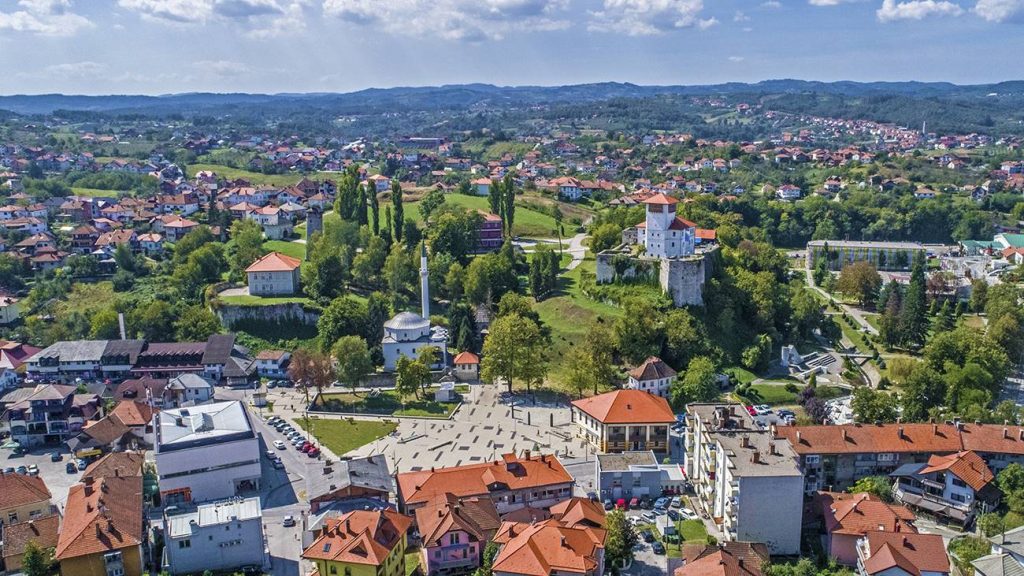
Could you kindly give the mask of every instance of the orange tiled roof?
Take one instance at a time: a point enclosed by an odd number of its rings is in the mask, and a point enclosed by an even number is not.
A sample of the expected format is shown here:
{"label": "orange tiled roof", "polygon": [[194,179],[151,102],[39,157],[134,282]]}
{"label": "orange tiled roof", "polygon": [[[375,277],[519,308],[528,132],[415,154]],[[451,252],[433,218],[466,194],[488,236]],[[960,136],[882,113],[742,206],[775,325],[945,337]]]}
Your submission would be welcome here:
{"label": "orange tiled roof", "polygon": [[105,455],[90,464],[83,473],[83,478],[90,477],[95,478],[125,476],[142,476],[142,469],[145,457],[143,452],[112,452]]}
{"label": "orange tiled roof", "polygon": [[302,554],[303,558],[311,560],[324,560],[348,563],[380,566],[412,525],[411,519],[393,510],[372,511],[356,510],[335,519],[328,520],[322,533]]}
{"label": "orange tiled roof", "polygon": [[675,423],[675,417],[667,402],[664,398],[638,390],[619,390],[571,402],[573,406],[605,424],[662,423]]}
{"label": "orange tiled roof", "polygon": [[301,261],[278,252],[271,252],[256,261],[247,268],[245,272],[271,272],[292,271],[300,267]]}
{"label": "orange tiled roof", "polygon": [[775,436],[789,440],[797,454],[911,453],[931,453],[946,454],[969,450],[981,453],[996,453],[1024,455],[1024,427],[993,424],[961,424],[959,428],[952,424],[901,423],[876,425],[865,424],[796,426],[778,427]]}
{"label": "orange tiled roof", "polygon": [[493,571],[528,576],[548,576],[553,573],[566,573],[585,574],[597,568],[598,552],[604,545],[605,531],[588,527],[568,526],[554,519],[532,524],[504,522],[493,540],[503,546],[493,562]]}
{"label": "orange tiled roof", "polygon": [[554,455],[525,456],[520,458],[513,454],[504,454],[501,460],[442,469],[407,472],[396,475],[399,493],[406,504],[417,504],[429,502],[447,493],[462,497],[487,495],[492,490],[504,488],[515,490],[572,483],[573,479]]}
{"label": "orange tiled roof", "polygon": [[53,548],[57,545],[60,522],[60,516],[56,514],[19,522],[5,526],[3,532],[3,556],[7,571],[17,571],[21,566],[20,559],[14,559],[13,557],[22,555],[28,542],[33,542],[41,549]]}
{"label": "orange tiled roof", "polygon": [[762,566],[768,563],[769,555],[766,544],[756,543],[726,541],[719,544],[705,545],[686,544],[681,552],[686,563],[675,570],[674,576],[762,576]]}
{"label": "orange tiled roof", "polygon": [[820,497],[826,530],[829,534],[836,533],[854,535],[863,535],[870,531],[907,532],[917,532],[911,523],[917,517],[908,509],[899,505],[890,505],[867,493],[845,495],[822,493]]}
{"label": "orange tiled roof", "polygon": [[16,507],[37,502],[50,500],[51,494],[42,478],[37,476],[30,476],[23,474],[10,473],[10,474],[0,472],[0,510]]}
{"label": "orange tiled roof", "polygon": [[117,404],[109,415],[115,417],[127,426],[145,426],[151,422],[155,410],[147,404],[143,402],[133,401],[122,401]]}
{"label": "orange tiled roof", "polygon": [[870,575],[880,573],[897,566],[911,575],[921,576],[924,572],[949,574],[950,564],[942,537],[937,534],[904,534],[874,531],[866,534],[870,556],[864,563],[865,572]]}
{"label": "orange tiled roof", "polygon": [[676,371],[666,364],[664,361],[657,357],[651,356],[640,365],[629,372],[630,376],[639,381],[643,381],[668,378],[676,376]]}
{"label": "orange tiled roof", "polygon": [[453,362],[454,365],[474,364],[479,364],[480,360],[478,356],[471,352],[467,351],[463,351],[454,357]]}
{"label": "orange tiled roof", "polygon": [[551,515],[565,524],[574,526],[587,525],[596,528],[604,528],[606,524],[606,516],[603,506],[599,503],[586,498],[574,497],[552,505],[549,510]]}
{"label": "orange tiled roof", "polygon": [[441,545],[441,537],[453,530],[465,531],[480,542],[489,541],[501,524],[501,520],[493,502],[487,498],[459,498],[451,494],[447,494],[432,505],[425,506],[415,511],[416,524],[422,536],[424,546],[429,547]]}
{"label": "orange tiled roof", "polygon": [[668,205],[673,205],[678,203],[680,201],[678,199],[670,196],[668,196],[663,193],[658,193],[642,201],[645,204]]}
{"label": "orange tiled roof", "polygon": [[932,472],[949,471],[976,491],[979,491],[994,480],[994,476],[982,458],[972,451],[965,451],[945,456],[934,455],[929,458],[927,466],[919,471],[919,474],[927,474]]}
{"label": "orange tiled roof", "polygon": [[95,478],[88,484],[77,484],[71,487],[65,507],[64,521],[54,557],[59,560],[107,552],[140,545],[143,540],[143,517],[142,476],[123,476]]}

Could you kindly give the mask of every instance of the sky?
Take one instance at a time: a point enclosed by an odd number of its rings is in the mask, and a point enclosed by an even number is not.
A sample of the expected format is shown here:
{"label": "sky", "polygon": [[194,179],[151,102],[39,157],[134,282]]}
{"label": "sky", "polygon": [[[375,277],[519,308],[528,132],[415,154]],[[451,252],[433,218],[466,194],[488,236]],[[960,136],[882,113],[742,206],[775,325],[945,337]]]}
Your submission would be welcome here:
{"label": "sky", "polygon": [[0,0],[0,94],[161,94],[187,92],[346,92],[372,87],[419,86],[479,82],[501,85],[557,85],[612,81],[646,84],[705,84],[785,78],[830,81],[947,81],[964,84],[1024,79],[1024,0]]}

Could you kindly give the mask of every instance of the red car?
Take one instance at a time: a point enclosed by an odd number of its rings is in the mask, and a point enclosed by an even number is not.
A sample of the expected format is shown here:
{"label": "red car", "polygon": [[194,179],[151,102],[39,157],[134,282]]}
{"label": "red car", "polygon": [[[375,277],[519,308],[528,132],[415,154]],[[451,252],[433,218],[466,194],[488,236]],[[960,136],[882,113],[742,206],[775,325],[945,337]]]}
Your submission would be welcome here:
{"label": "red car", "polygon": [[312,447],[307,453],[307,455],[311,458],[315,458],[319,456],[320,455],[320,451],[317,447]]}
{"label": "red car", "polygon": [[745,408],[751,416],[757,416],[757,412],[755,408],[752,406],[746,406]]}
{"label": "red car", "polygon": [[622,498],[621,498],[616,501],[616,506],[615,504],[616,509],[623,510],[627,509],[626,508],[626,500]]}
{"label": "red car", "polygon": [[314,448],[313,444],[309,442],[305,442],[301,447],[299,451],[308,453],[310,450]]}

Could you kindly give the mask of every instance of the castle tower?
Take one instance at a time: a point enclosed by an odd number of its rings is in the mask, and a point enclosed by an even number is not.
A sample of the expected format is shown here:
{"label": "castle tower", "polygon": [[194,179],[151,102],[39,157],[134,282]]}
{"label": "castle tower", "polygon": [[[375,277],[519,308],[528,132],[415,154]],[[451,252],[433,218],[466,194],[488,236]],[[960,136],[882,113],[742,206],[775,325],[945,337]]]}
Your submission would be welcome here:
{"label": "castle tower", "polygon": [[421,302],[422,318],[429,320],[430,317],[429,312],[429,274],[427,264],[427,255],[425,243],[421,243],[421,266],[420,270],[421,286]]}

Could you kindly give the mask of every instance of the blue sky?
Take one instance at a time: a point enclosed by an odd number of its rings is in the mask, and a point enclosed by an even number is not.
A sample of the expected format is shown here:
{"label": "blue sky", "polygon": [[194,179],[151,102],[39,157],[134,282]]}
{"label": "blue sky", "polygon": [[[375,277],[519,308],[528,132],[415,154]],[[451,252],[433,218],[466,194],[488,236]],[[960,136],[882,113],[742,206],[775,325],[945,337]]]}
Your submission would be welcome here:
{"label": "blue sky", "polygon": [[1023,78],[1024,0],[0,0],[0,93],[156,94],[195,91],[238,92],[305,92],[350,91],[370,87],[478,82],[506,85],[538,84],[550,85],[617,80],[642,84],[696,84],[786,78],[821,80],[939,80],[970,84]]}

